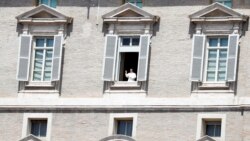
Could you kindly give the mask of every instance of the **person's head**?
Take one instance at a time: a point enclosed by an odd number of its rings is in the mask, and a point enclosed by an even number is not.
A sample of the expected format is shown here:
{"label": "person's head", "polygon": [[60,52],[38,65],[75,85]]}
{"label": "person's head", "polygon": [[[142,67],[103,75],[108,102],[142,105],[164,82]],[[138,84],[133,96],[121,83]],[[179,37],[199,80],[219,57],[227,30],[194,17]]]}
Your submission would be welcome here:
{"label": "person's head", "polygon": [[133,70],[134,69],[130,68],[130,72],[133,72]]}

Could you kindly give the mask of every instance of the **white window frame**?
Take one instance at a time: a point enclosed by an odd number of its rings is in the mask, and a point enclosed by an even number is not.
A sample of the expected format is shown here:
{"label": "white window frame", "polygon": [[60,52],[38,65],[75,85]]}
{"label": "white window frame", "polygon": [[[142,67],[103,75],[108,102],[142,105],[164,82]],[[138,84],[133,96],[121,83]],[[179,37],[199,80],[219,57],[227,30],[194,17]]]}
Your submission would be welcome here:
{"label": "white window frame", "polygon": [[[141,40],[140,35],[118,35],[118,44],[117,51],[116,60],[115,77],[115,81],[119,81],[120,69],[121,53],[138,53],[138,58],[137,69],[139,66],[139,58],[140,52]],[[127,46],[123,46],[122,43],[122,38],[124,38],[125,37],[130,38],[130,43],[131,45]],[[132,46],[132,39],[134,37],[139,37],[139,45],[137,46]],[[135,72],[137,76],[137,74],[139,73]]]}
{"label": "white window frame", "polygon": [[[206,36],[206,41],[205,39],[206,44],[205,49],[205,55],[204,57],[205,63],[203,71],[204,72],[203,75],[203,83],[212,84],[224,84],[226,83],[226,79],[225,81],[219,81],[217,80],[218,76],[218,66],[219,60],[218,62],[219,58],[219,50],[222,49],[226,49],[227,51],[226,68],[225,78],[226,76],[227,78],[227,70],[228,54],[229,41],[229,37],[228,35],[214,36],[208,36],[210,35]],[[207,71],[208,63],[208,57],[209,49],[214,49],[214,50],[216,49],[217,50],[216,65],[215,77],[215,81],[207,81],[207,75],[208,69]],[[209,42],[210,38],[217,38],[219,40],[217,44],[217,47],[209,47]],[[228,39],[228,46],[226,47],[222,47],[224,48],[219,47],[220,43],[220,39],[227,37]]]}
{"label": "white window frame", "polygon": [[203,129],[204,125],[203,121],[216,120],[222,121],[221,122],[221,136],[219,137],[211,137],[214,139],[220,141],[225,141],[225,137],[226,125],[226,114],[198,114],[197,123],[197,129],[196,136],[196,140],[198,140],[204,136],[205,136],[203,132]]}
{"label": "white window frame", "polygon": [[46,137],[39,137],[37,138],[44,139],[47,141],[50,141],[51,139],[51,135],[52,119],[52,113],[24,113],[23,120],[22,134],[22,138],[23,138],[29,135],[30,133],[30,129],[31,125],[30,120],[34,120],[45,119],[47,120],[47,128]]}
{"label": "white window frame", "polygon": [[[43,80],[44,74],[44,69],[45,61],[46,51],[44,51],[45,50],[49,49],[52,50],[52,54],[51,69],[51,77],[52,77],[53,60],[54,44],[55,44],[54,37],[55,36],[33,36],[32,49],[31,54],[32,58],[31,67],[30,80],[28,81],[34,84],[35,83],[48,83],[48,85],[50,84],[51,80],[51,79],[49,81],[45,81]],[[34,81],[33,79],[34,75],[34,71],[35,57],[35,53],[36,49],[40,50],[39,49],[43,50],[43,66],[42,67],[41,81]],[[36,45],[36,39],[39,39],[37,38],[42,38],[46,39],[44,45],[45,46],[41,48],[39,47],[37,48]],[[52,38],[53,40],[53,47],[51,47],[47,48],[46,46],[46,42],[48,38]]]}
{"label": "white window frame", "polygon": [[138,115],[137,113],[112,113],[114,114],[110,114],[109,125],[108,134],[109,136],[116,135],[116,121],[118,120],[129,119],[133,121],[132,130],[132,136],[130,137],[135,138],[136,134],[137,119]]}

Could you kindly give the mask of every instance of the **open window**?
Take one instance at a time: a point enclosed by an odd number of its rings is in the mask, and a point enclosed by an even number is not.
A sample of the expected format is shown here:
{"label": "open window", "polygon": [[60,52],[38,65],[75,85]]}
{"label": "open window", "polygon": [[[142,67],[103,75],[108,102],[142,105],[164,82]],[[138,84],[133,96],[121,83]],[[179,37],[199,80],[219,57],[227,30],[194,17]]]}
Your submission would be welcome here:
{"label": "open window", "polygon": [[230,8],[232,8],[232,4],[233,6],[232,1],[233,0],[213,0],[213,2],[217,2],[222,4]]}
{"label": "open window", "polygon": [[61,67],[63,47],[63,43],[66,36],[65,34],[66,28],[68,23],[71,23],[71,18],[64,15],[47,6],[41,5],[35,8],[16,17],[18,21],[18,23],[23,25],[20,34],[20,40],[19,55],[18,64],[17,79],[19,82],[19,93],[47,93],[59,93],[60,82],[61,72]]}
{"label": "open window", "polygon": [[103,15],[104,22],[107,26],[106,40],[105,45],[104,63],[103,72],[103,77],[105,88],[105,92],[124,91],[130,91],[145,92],[146,88],[148,73],[148,67],[150,47],[150,42],[152,35],[153,25],[158,21],[157,17],[152,15],[129,3],[127,3],[115,10]]}
{"label": "open window", "polygon": [[[247,17],[228,8],[218,3],[213,3],[213,4],[189,16],[194,27],[193,42],[192,57],[191,70],[192,92],[206,92],[233,93],[236,87],[237,73],[238,52],[239,44],[239,39],[242,34],[243,29],[243,25],[247,19]],[[237,18],[237,20],[233,19]]]}

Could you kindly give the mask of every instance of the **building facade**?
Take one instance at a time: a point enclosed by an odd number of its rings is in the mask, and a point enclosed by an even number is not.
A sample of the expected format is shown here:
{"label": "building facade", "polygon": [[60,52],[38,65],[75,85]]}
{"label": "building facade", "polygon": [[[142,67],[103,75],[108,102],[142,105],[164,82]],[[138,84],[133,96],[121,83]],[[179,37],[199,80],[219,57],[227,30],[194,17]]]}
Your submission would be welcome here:
{"label": "building facade", "polygon": [[75,140],[92,141],[250,141],[250,85],[247,81],[250,76],[249,49],[250,35],[248,30],[249,26],[250,4],[249,0],[17,0],[0,0],[0,57],[1,61],[0,72],[0,141],[71,141]]}

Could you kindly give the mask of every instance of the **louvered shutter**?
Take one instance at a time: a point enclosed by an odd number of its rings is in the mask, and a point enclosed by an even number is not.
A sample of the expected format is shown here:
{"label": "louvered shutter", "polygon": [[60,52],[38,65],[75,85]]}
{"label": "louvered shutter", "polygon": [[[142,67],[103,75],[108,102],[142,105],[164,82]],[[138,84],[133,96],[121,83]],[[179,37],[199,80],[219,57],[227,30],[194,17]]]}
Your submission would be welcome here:
{"label": "louvered shutter", "polygon": [[238,49],[239,35],[229,35],[229,45],[228,52],[227,69],[227,81],[234,81],[236,80],[236,76],[237,62]]}
{"label": "louvered shutter", "polygon": [[61,35],[57,35],[55,36],[54,37],[54,45],[53,56],[52,71],[52,76],[51,80],[54,81],[59,81],[60,79],[61,64],[62,54],[62,50],[63,36]]}
{"label": "louvered shutter", "polygon": [[19,56],[18,67],[17,76],[17,80],[22,81],[28,81],[29,77],[30,59],[31,48],[32,36],[30,35],[21,35],[20,40]]}
{"label": "louvered shutter", "polygon": [[148,62],[149,54],[150,39],[150,35],[141,35],[140,39],[141,43],[139,55],[139,59],[137,79],[139,81],[146,81],[147,79]]}
{"label": "louvered shutter", "polygon": [[205,35],[194,35],[193,38],[193,45],[192,54],[191,75],[191,81],[202,81],[203,67],[204,50],[205,46]]}
{"label": "louvered shutter", "polygon": [[117,42],[118,36],[116,35],[106,35],[105,48],[104,64],[103,71],[103,80],[108,81],[114,81],[115,65],[116,58]]}

